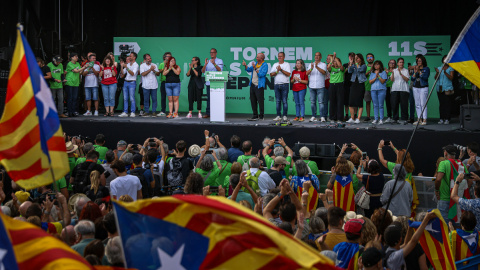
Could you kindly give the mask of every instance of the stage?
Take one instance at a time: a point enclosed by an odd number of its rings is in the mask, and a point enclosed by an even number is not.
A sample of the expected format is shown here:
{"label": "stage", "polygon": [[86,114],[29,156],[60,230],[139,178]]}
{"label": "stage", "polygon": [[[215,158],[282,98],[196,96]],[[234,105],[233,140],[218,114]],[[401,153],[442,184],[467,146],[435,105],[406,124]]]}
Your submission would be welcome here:
{"label": "stage", "polygon": [[[122,140],[135,144],[142,144],[147,137],[164,137],[164,141],[172,148],[178,140],[182,139],[186,141],[188,145],[194,144],[203,145],[205,141],[203,133],[205,129],[220,136],[220,143],[230,147],[230,137],[234,134],[238,135],[243,140],[252,140],[255,153],[262,148],[261,142],[265,136],[272,138],[283,137],[288,145],[293,148],[296,142],[307,143],[336,144],[340,146],[344,143],[354,143],[371,158],[378,159],[377,149],[380,139],[391,140],[398,149],[405,148],[414,129],[413,125],[392,124],[374,125],[370,123],[350,124],[345,122],[345,127],[339,127],[335,124],[316,122],[298,122],[292,121],[292,126],[276,126],[273,120],[274,115],[267,115],[263,121],[246,121],[252,115],[228,114],[225,123],[210,122],[209,119],[187,118],[183,112],[180,117],[175,119],[168,119],[164,117],[138,117],[132,118],[83,116],[61,119],[63,129],[69,136],[82,135],[94,139],[96,134],[103,133],[106,137],[108,148],[115,148],[118,141]],[[426,176],[433,176],[437,158],[443,155],[441,148],[448,144],[456,144],[465,145],[472,141],[479,141],[480,132],[461,131],[458,119],[453,119],[449,125],[441,125],[437,124],[438,119],[430,119],[427,126],[420,126],[415,135],[410,151],[416,168],[415,175],[421,172]],[[335,158],[315,158],[319,163],[319,169],[330,170]],[[387,160],[395,161],[395,155],[389,147],[384,147],[384,154]]]}

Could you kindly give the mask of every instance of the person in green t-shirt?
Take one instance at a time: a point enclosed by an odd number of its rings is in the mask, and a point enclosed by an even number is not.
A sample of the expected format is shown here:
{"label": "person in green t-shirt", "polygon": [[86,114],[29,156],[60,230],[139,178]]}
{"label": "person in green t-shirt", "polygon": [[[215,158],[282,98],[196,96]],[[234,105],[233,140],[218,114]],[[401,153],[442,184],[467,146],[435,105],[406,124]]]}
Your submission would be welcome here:
{"label": "person in green t-shirt", "polygon": [[49,84],[52,94],[55,103],[57,103],[57,111],[60,118],[64,118],[68,117],[64,113],[64,103],[63,86],[63,82],[65,82],[64,76],[64,72],[62,63],[63,59],[57,54],[53,59],[53,61],[47,64],[51,72],[52,78],[49,82]]}
{"label": "person in green t-shirt", "polygon": [[253,157],[252,152],[253,146],[251,141],[247,140],[248,141],[244,141],[242,145],[242,150],[244,151],[244,155],[242,155],[237,158],[237,162],[239,162],[242,166],[243,167],[248,167],[249,169],[249,163],[248,165],[249,160]]}
{"label": "person in green t-shirt", "polygon": [[267,170],[272,168],[274,164],[275,157],[279,156],[283,156],[285,150],[287,151],[287,155],[286,160],[288,164],[285,167],[284,172],[281,172],[283,177],[288,179],[290,172],[291,162],[292,164],[293,151],[285,142],[283,138],[279,138],[277,146],[273,149],[273,154],[272,156],[268,155],[268,153],[269,149],[275,146],[275,139],[273,139],[269,140],[267,146],[263,149],[262,153],[264,157],[266,165]]}
{"label": "person in green t-shirt", "polygon": [[330,73],[330,83],[329,90],[330,108],[329,117],[332,122],[337,121],[338,124],[344,120],[343,110],[344,112],[344,84],[343,86],[345,69],[340,60],[337,56],[335,52],[331,63],[327,64],[327,69]]}
{"label": "person in green t-shirt", "polygon": [[369,53],[366,55],[367,61],[367,66],[366,75],[367,79],[365,82],[365,92],[364,99],[366,103],[366,108],[367,118],[364,119],[364,122],[367,122],[371,120],[370,116],[371,114],[371,100],[372,102],[371,93],[371,85],[368,79],[370,75],[373,64],[375,60],[373,53]]}
{"label": "person in green t-shirt", "polygon": [[392,120],[392,116],[391,97],[391,88],[393,84],[393,82],[391,79],[391,75],[393,74],[393,70],[397,67],[396,61],[395,59],[391,59],[388,63],[388,67],[385,71],[387,74],[387,79],[386,86],[387,88],[385,100],[387,113],[387,119],[383,122],[386,123],[390,123]]}
{"label": "person in green t-shirt", "polygon": [[166,84],[166,76],[162,74],[164,70],[172,55],[170,52],[165,52],[163,56],[163,62],[160,64],[158,68],[161,74],[160,81],[161,83],[160,88],[161,98],[160,103],[161,107],[160,112],[157,116],[165,116],[166,108],[166,104],[167,100],[165,82]]}
{"label": "person in green t-shirt", "polygon": [[66,82],[65,83],[65,89],[67,97],[67,106],[68,116],[72,117],[76,115],[75,114],[77,108],[78,90],[80,83],[80,74],[87,68],[87,64],[82,68],[78,62],[78,53],[70,53],[70,61],[67,65],[64,73]]}
{"label": "person in green t-shirt", "polygon": [[[301,158],[307,165],[309,167],[312,174],[318,177],[320,173],[317,163],[315,161],[309,160],[310,153],[310,149],[309,148],[304,146],[299,151],[300,156]],[[297,175],[296,168],[294,165],[292,171],[293,175]]]}
{"label": "person in green t-shirt", "polygon": [[219,184],[217,181],[218,176],[219,176],[222,166],[220,162],[217,158],[215,151],[212,152],[212,156],[214,157],[216,165],[214,163],[211,156],[206,156],[206,152],[209,147],[207,146],[201,155],[196,165],[195,172],[200,174],[204,180],[204,186],[218,186],[223,184],[223,179]]}
{"label": "person in green t-shirt", "polygon": [[96,151],[99,152],[99,160],[103,161],[101,162],[105,161],[105,157],[106,153],[108,150],[108,148],[103,146],[105,143],[105,136],[102,134],[97,134],[94,142],[96,143],[93,146]]}
{"label": "person in green t-shirt", "polygon": [[225,181],[226,177],[229,177],[231,174],[231,170],[232,164],[227,161],[228,157],[228,153],[226,149],[227,148],[221,147],[216,150],[219,161],[222,167],[222,169],[220,169],[219,174],[216,180],[214,181],[219,184],[217,185],[222,185],[228,193],[229,181]]}

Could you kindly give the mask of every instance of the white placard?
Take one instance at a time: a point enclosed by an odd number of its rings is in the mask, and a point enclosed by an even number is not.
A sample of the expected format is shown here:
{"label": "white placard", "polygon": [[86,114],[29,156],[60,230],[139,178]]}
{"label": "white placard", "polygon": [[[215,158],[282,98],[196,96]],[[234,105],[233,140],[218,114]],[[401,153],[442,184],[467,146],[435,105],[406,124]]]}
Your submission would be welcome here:
{"label": "white placard", "polygon": [[225,122],[225,88],[212,88],[211,86],[210,91],[210,108],[211,115],[210,113],[210,118],[212,122]]}

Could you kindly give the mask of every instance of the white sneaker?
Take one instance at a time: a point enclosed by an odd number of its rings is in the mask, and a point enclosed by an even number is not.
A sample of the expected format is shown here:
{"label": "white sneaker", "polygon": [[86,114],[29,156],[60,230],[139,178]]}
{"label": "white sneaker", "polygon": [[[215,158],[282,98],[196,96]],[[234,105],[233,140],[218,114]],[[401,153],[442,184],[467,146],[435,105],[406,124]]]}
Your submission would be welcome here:
{"label": "white sneaker", "polygon": [[92,115],[91,111],[87,110],[86,113],[82,114],[85,116],[91,116]]}
{"label": "white sneaker", "polygon": [[120,117],[128,117],[128,114],[124,112],[121,112],[123,113],[118,116]]}
{"label": "white sneaker", "polygon": [[130,115],[130,117],[135,117],[136,116],[134,112],[133,111]]}
{"label": "white sneaker", "polygon": [[287,116],[283,116],[283,121],[288,121],[288,120]]}
{"label": "white sneaker", "polygon": [[[444,124],[444,123],[443,119],[440,119],[438,123],[439,124]],[[447,119],[447,121],[448,121],[448,120]]]}
{"label": "white sneaker", "polygon": [[322,122],[326,122],[326,119],[323,117],[321,117],[320,121]]}
{"label": "white sneaker", "polygon": [[167,115],[163,112],[158,113],[157,116],[161,117],[159,116],[163,116]]}
{"label": "white sneaker", "polygon": [[421,125],[427,125],[427,121],[426,120],[422,120],[424,121],[419,124]]}
{"label": "white sneaker", "polygon": [[144,110],[140,110],[139,115],[139,116],[143,116],[144,114]]}
{"label": "white sneaker", "polygon": [[98,116],[98,112],[97,109],[94,113],[94,116]]}
{"label": "white sneaker", "polygon": [[377,124],[377,120],[373,120],[372,123],[373,124]]}
{"label": "white sneaker", "polygon": [[448,125],[449,124],[449,120],[445,120],[444,123],[446,125]]}
{"label": "white sneaker", "polygon": [[311,122],[315,122],[318,120],[316,118],[312,116],[309,121]]}
{"label": "white sneaker", "polygon": [[[382,120],[379,120],[378,124],[381,125],[384,123]],[[386,121],[384,122],[386,123]],[[388,119],[387,118],[387,120],[388,120]]]}
{"label": "white sneaker", "polygon": [[200,113],[198,113],[198,118],[203,118],[202,114]]}
{"label": "white sneaker", "polygon": [[347,121],[345,122],[349,123],[353,123],[356,121],[351,118]]}
{"label": "white sneaker", "polygon": [[359,118],[358,120],[357,118],[354,122],[355,124],[359,124],[360,122]]}
{"label": "white sneaker", "polygon": [[279,116],[278,116],[274,118],[273,121],[280,121],[282,118]]}
{"label": "white sneaker", "polygon": [[383,122],[386,123],[390,123],[392,121],[390,117],[389,117]]}
{"label": "white sneaker", "polygon": [[192,114],[190,113],[188,113],[186,117],[187,118],[192,118]]}

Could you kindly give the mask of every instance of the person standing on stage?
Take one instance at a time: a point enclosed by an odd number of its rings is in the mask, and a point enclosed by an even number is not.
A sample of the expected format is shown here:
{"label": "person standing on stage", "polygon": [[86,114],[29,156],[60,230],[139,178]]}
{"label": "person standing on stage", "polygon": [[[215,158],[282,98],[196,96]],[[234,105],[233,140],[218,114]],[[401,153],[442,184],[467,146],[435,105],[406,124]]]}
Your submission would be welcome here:
{"label": "person standing on stage", "polygon": [[283,103],[283,120],[287,122],[288,103],[289,79],[291,72],[291,68],[289,63],[284,62],[285,56],[285,52],[278,52],[278,58],[279,62],[274,64],[271,69],[270,76],[274,78],[274,88],[276,103],[276,107],[277,117],[273,121],[278,121],[282,120],[282,116],[281,112]]}
{"label": "person standing on stage", "polygon": [[173,57],[171,57],[168,69],[165,69],[162,74],[166,76],[166,91],[169,101],[169,113],[166,118],[178,118],[179,101],[179,97],[181,89],[180,78],[181,69],[176,63],[176,59]]}
{"label": "person standing on stage", "polygon": [[101,83],[103,93],[104,101],[104,105],[107,113],[103,116],[114,116],[114,105],[115,105],[114,101],[117,85],[117,80],[116,78],[117,70],[113,60],[108,54],[104,59],[101,68],[99,75],[102,78]]}
{"label": "person standing on stage", "polygon": [[98,98],[98,76],[100,72],[100,66],[96,60],[96,53],[91,53],[88,57],[90,62],[86,63],[87,67],[83,73],[83,75],[85,78],[85,97],[87,105],[87,111],[83,116],[92,116],[91,109],[91,100],[93,100],[95,109],[94,116],[98,116],[98,109],[99,105]]}
{"label": "person standing on stage", "polygon": [[63,65],[62,63],[63,59],[58,55],[52,58],[54,60],[46,65],[50,68],[52,79],[49,80],[49,84],[52,94],[55,103],[57,103],[57,110],[59,118],[64,118],[68,117],[64,113],[64,95],[63,91],[64,73]]}
{"label": "person standing on stage", "polygon": [[[351,51],[348,55],[349,62],[344,64],[343,65],[345,70],[344,81],[344,102],[345,116],[344,121],[346,121],[350,119],[349,114],[349,100],[351,84],[351,80],[352,74],[348,72],[349,65],[350,66],[355,64],[355,53]],[[354,115],[352,115],[351,118],[354,118]]]}
{"label": "person standing on stage", "polygon": [[81,67],[78,61],[78,54],[74,53],[70,53],[70,62],[67,64],[65,72],[66,79],[65,88],[67,96],[67,104],[68,114],[70,117],[74,117],[77,110],[77,105],[78,93],[80,82],[80,74],[85,70],[87,66]]}
{"label": "person standing on stage", "polygon": [[[143,56],[145,62],[140,65],[140,73],[142,77],[142,88],[144,99],[144,104],[145,112],[143,117],[151,117],[149,116],[156,117],[157,99],[157,95],[158,83],[157,78],[160,74],[158,67],[154,64],[152,64],[152,58],[148,53]],[[150,98],[151,97],[152,103],[151,114],[150,112],[150,108],[149,104]]]}
{"label": "person standing on stage", "polygon": [[191,78],[190,79],[188,86],[189,113],[187,114],[187,118],[192,118],[193,102],[197,101],[198,118],[202,118],[201,110],[202,102],[203,83],[202,78],[202,67],[200,63],[200,58],[195,56],[192,60],[190,67],[186,75],[186,76]]}
{"label": "person standing on stage", "polygon": [[123,90],[124,100],[124,104],[123,113],[118,116],[121,117],[128,117],[128,106],[130,101],[131,110],[130,117],[135,117],[135,111],[136,107],[135,98],[135,94],[137,74],[140,66],[136,62],[137,54],[133,51],[127,59],[128,63],[124,63],[122,67],[124,75],[125,73],[126,75]]}
{"label": "person standing on stage", "polygon": [[[365,83],[367,80],[366,75],[365,75],[367,67],[365,63],[363,55],[359,53],[355,55],[355,63],[349,63],[348,71],[351,75],[351,87],[349,97],[349,102],[350,114],[351,118],[346,122],[350,123],[354,123],[358,124],[362,115],[363,111],[363,101],[365,93]],[[357,120],[353,120],[355,115],[357,115]]]}
{"label": "person standing on stage", "polygon": [[[366,105],[366,110],[367,116],[364,120],[364,122],[367,122],[371,120],[370,116],[371,114],[371,103],[372,99],[371,92],[371,85],[368,79],[365,82],[365,93],[364,98]],[[375,59],[373,53],[369,53],[366,55],[367,61],[366,77],[369,78],[372,71],[373,65]]]}
{"label": "person standing on stage", "polygon": [[383,124],[384,112],[384,103],[386,95],[386,88],[387,74],[381,61],[375,61],[373,66],[372,71],[369,77],[369,82],[371,86],[371,95],[374,107],[374,121],[371,122],[374,124]]}
{"label": "person standing on stage", "polygon": [[317,98],[319,105],[319,113],[321,122],[325,122],[324,107],[324,96],[326,91],[325,84],[325,76],[327,71],[327,67],[325,63],[321,62],[322,56],[321,52],[316,52],[314,57],[315,61],[310,64],[306,73],[309,78],[310,97],[311,105],[312,116],[310,122],[317,121],[316,114],[317,116]]}
{"label": "person standing on stage", "polygon": [[388,118],[384,122],[384,123],[388,123],[392,121],[392,115],[391,96],[391,90],[393,83],[391,79],[392,73],[393,75],[393,70],[396,69],[397,64],[395,59],[391,59],[388,63],[388,66],[386,70],[388,80],[387,78],[386,86],[387,88],[385,101],[386,103],[387,116]]}
{"label": "person standing on stage", "polygon": [[407,123],[408,117],[408,113],[409,89],[408,80],[409,82],[409,75],[408,71],[404,66],[404,58],[398,58],[397,62],[398,68],[394,69],[391,77],[391,81],[393,82],[391,90],[391,99],[393,119],[393,123],[399,123],[399,105],[401,110],[401,119],[404,125]]}
{"label": "person standing on stage", "polygon": [[292,73],[291,78],[291,83],[293,83],[292,90],[293,91],[296,108],[296,117],[292,120],[303,122],[305,117],[305,100],[306,90],[308,83],[308,78],[305,67],[304,61],[301,59],[297,59],[295,69]]}
{"label": "person standing on stage", "polygon": [[[258,53],[256,58],[257,62],[255,64],[252,60],[252,65],[247,68],[247,64],[244,60],[242,64],[244,66],[246,71],[251,73],[250,84],[249,82],[250,90],[250,97],[251,105],[253,113],[253,117],[247,120],[253,121],[262,120],[264,119],[264,95],[265,83],[266,75],[268,71],[268,64],[264,60],[266,56],[262,53]],[[260,115],[258,112],[257,103],[260,110]]]}
{"label": "person standing on stage", "polygon": [[[205,64],[202,69],[202,73],[204,73],[208,71],[223,71],[223,68],[224,64],[222,60],[222,59],[217,58],[217,50],[213,47],[210,51],[210,59],[206,58],[205,60]],[[207,96],[207,103],[206,112],[204,116],[203,114],[203,118],[209,118],[210,116],[210,81],[205,81]]]}
{"label": "person standing on stage", "polygon": [[[427,61],[423,55],[418,55],[417,61],[417,65],[415,66],[414,73],[411,77],[411,79],[414,83],[413,87],[413,91],[418,119],[417,122],[412,123],[415,125],[420,121],[420,125],[427,125],[427,107],[428,87],[429,87],[428,83],[428,79],[430,75],[430,70],[427,65]],[[423,109],[423,114],[421,113]]]}
{"label": "person standing on stage", "polygon": [[334,53],[331,64],[330,62],[327,68],[330,73],[330,86],[329,90],[330,106],[330,118],[331,122],[337,121],[338,124],[344,120],[343,110],[344,112],[344,87],[343,83],[345,70],[340,60],[336,55],[336,53]]}
{"label": "person standing on stage", "polygon": [[166,114],[166,103],[167,99],[166,92],[165,84],[166,78],[163,74],[163,72],[166,67],[168,68],[169,62],[172,55],[170,52],[165,52],[163,56],[163,61],[159,66],[158,68],[161,74],[160,82],[161,82],[160,86],[161,102],[160,100],[161,105],[161,109],[159,114],[156,115],[158,116],[165,116]]}

